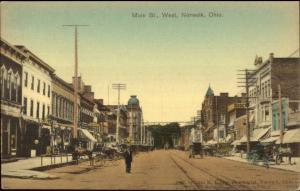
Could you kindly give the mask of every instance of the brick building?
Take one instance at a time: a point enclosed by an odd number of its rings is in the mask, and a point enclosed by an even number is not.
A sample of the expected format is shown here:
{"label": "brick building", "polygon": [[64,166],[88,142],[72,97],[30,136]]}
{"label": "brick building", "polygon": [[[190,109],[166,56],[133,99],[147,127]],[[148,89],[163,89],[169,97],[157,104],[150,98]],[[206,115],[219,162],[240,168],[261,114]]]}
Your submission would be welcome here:
{"label": "brick building", "polygon": [[227,111],[228,106],[232,103],[237,103],[241,102],[244,98],[236,96],[232,97],[229,96],[228,93],[220,93],[220,95],[219,96],[215,96],[213,91],[210,86],[209,86],[202,104],[201,115],[201,120],[203,132],[203,140],[207,142],[208,141],[214,139],[216,139],[216,135],[214,138],[214,134],[215,128],[216,130],[219,125],[219,132],[217,132],[219,137],[225,140],[227,135],[229,120],[229,115]]}

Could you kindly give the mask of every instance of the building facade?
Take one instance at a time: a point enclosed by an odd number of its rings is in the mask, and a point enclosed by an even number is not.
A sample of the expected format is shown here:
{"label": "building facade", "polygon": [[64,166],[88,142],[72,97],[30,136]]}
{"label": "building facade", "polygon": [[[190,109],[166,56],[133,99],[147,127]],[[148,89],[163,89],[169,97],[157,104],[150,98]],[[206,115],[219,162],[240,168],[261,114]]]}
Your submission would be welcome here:
{"label": "building facade", "polygon": [[1,95],[1,157],[4,158],[12,156],[22,156],[22,139],[24,138],[22,135],[23,131],[22,126],[22,116],[21,112],[22,100],[22,66],[23,62],[27,59],[27,55],[22,52],[12,45],[7,42],[1,38],[0,45],[1,50],[0,59],[1,77],[0,81]]}
{"label": "building facade", "polygon": [[140,106],[139,100],[138,100],[136,95],[132,95],[130,99],[128,100],[127,109],[128,112],[127,115],[129,127],[129,139],[131,143],[136,144],[141,144],[142,142],[142,132],[143,134],[142,127],[142,114],[143,116],[142,110]]}
{"label": "building facade", "polygon": [[222,141],[226,140],[228,129],[229,119],[229,115],[227,109],[229,104],[243,102],[241,101],[245,98],[236,96],[232,97],[229,96],[228,93],[220,93],[220,95],[219,96],[215,96],[213,91],[210,86],[209,86],[202,104],[201,115],[201,121],[202,127],[203,139],[205,142],[215,139],[213,140],[217,141],[216,138],[217,137]]}
{"label": "building facade", "polygon": [[52,88],[51,77],[55,70],[24,46],[16,46],[19,50],[28,55],[28,59],[23,63],[22,88],[22,95],[23,117],[23,124],[25,132],[25,139],[23,143],[25,147],[24,152],[28,155],[42,154],[46,153],[47,148],[50,144],[50,126],[47,120],[48,117],[51,113],[51,94]]}
{"label": "building facade", "polygon": [[[73,121],[74,113],[74,90],[72,86],[54,74],[52,77],[52,110],[50,118],[49,116],[49,121],[51,125],[52,146],[60,152],[66,152],[71,142],[72,136]],[[79,105],[79,98],[77,103]]]}

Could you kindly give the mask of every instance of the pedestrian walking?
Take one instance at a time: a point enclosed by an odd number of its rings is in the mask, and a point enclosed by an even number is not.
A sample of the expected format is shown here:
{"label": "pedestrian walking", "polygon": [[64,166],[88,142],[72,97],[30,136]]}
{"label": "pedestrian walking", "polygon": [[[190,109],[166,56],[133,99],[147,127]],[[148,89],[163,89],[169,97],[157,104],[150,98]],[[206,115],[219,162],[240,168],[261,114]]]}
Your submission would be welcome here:
{"label": "pedestrian walking", "polygon": [[127,148],[124,154],[125,163],[126,167],[126,173],[131,173],[131,169],[132,157],[132,152],[131,148]]}

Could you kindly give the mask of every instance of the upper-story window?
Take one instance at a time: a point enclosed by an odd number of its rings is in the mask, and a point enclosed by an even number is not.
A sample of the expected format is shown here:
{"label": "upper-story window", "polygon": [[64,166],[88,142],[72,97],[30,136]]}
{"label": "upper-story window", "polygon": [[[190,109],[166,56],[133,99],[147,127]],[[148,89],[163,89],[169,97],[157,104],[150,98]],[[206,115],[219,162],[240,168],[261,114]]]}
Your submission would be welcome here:
{"label": "upper-story window", "polygon": [[30,105],[30,116],[33,117],[33,112],[34,104],[33,100],[31,100]]}
{"label": "upper-story window", "polygon": [[43,95],[47,94],[46,93],[46,84],[47,83],[43,82]]}
{"label": "upper-story window", "polygon": [[28,85],[28,73],[26,72],[24,72],[24,86],[27,87]]}
{"label": "upper-story window", "polygon": [[47,116],[51,115],[50,114],[50,106],[47,106]]}
{"label": "upper-story window", "polygon": [[36,118],[37,118],[41,117],[39,115],[40,111],[39,113],[40,106],[40,103],[38,101],[37,103],[36,114]]}
{"label": "upper-story window", "polygon": [[50,90],[50,85],[48,85],[48,96],[50,99],[51,88]]}
{"label": "upper-story window", "polygon": [[1,98],[4,98],[5,87],[6,79],[7,81],[6,76],[6,69],[4,65],[1,67],[1,77],[0,75],[1,81],[0,79],[1,87]]}
{"label": "upper-story window", "polygon": [[31,90],[34,90],[34,76],[32,76],[31,83]]}
{"label": "upper-story window", "polygon": [[43,104],[42,109],[42,118],[44,121],[45,117],[45,104]]}
{"label": "upper-story window", "polygon": [[262,86],[261,94],[262,92],[262,97],[265,97],[265,94],[264,96],[265,92],[264,89],[265,91],[264,83],[262,83],[261,88]]}
{"label": "upper-story window", "polygon": [[23,114],[27,115],[27,99],[28,98],[24,97],[23,104]]}
{"label": "upper-story window", "polygon": [[268,96],[271,96],[271,80],[268,80]]}
{"label": "upper-story window", "polygon": [[37,91],[39,94],[40,90],[40,80],[38,78],[37,83]]}

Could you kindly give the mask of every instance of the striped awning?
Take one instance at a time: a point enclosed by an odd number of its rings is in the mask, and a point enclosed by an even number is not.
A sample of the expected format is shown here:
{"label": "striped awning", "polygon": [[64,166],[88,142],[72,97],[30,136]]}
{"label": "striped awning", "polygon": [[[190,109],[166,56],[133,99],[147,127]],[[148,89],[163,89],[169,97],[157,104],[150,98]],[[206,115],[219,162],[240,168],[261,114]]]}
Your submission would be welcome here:
{"label": "striped awning", "polygon": [[[287,131],[283,136],[283,144],[292,143],[300,143],[300,128],[296,128],[298,129],[292,129]],[[280,140],[279,138],[276,142],[276,144],[280,144]]]}

